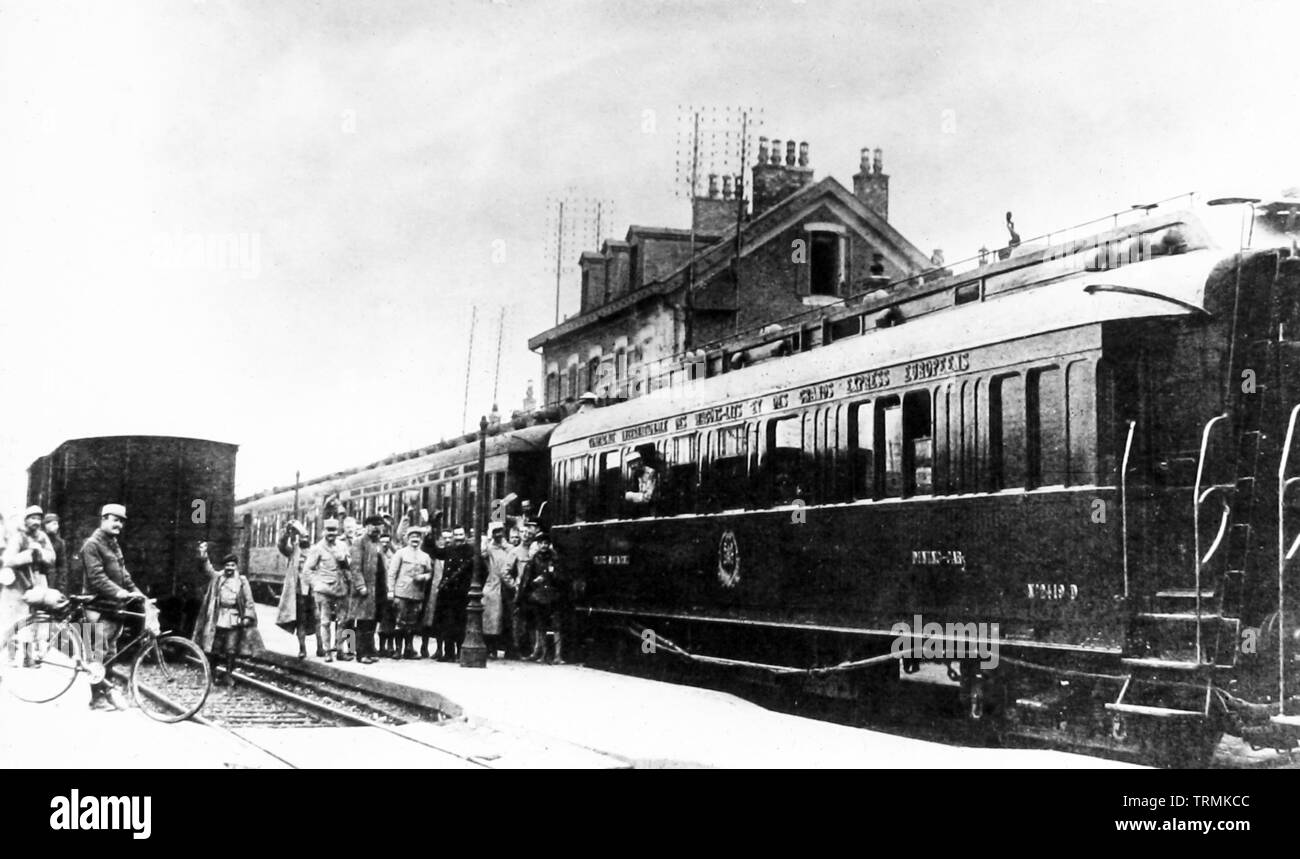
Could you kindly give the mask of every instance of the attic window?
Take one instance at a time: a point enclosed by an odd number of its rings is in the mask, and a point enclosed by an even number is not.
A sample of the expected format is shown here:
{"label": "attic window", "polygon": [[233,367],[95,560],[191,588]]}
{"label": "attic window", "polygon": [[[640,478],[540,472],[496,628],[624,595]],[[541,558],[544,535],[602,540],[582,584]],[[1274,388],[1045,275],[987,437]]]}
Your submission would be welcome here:
{"label": "attic window", "polygon": [[837,296],[841,294],[845,279],[844,260],[844,237],[835,232],[810,232],[809,251],[810,279],[810,294],[815,295]]}

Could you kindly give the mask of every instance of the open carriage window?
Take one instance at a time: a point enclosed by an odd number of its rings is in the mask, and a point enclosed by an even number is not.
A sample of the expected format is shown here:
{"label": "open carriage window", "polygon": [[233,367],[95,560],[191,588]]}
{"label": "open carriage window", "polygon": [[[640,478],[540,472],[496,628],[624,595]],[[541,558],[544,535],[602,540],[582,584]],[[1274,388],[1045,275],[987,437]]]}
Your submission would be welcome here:
{"label": "open carriage window", "polygon": [[769,421],[767,427],[767,473],[770,481],[769,490],[770,503],[776,505],[787,505],[808,500],[807,471],[807,459],[804,453],[803,422],[802,416],[796,415]]}

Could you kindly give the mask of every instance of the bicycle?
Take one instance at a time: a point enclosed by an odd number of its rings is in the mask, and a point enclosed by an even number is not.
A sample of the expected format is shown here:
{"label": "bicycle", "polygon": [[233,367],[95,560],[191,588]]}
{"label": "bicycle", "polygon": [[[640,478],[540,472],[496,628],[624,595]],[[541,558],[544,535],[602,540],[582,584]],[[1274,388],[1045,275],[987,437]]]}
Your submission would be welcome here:
{"label": "bicycle", "polygon": [[[193,717],[203,706],[212,688],[212,670],[202,649],[188,638],[157,629],[152,599],[141,612],[129,611],[91,595],[69,595],[67,604],[57,609],[41,608],[11,626],[0,653],[0,683],[21,700],[36,703],[50,702],[67,692],[83,672],[93,684],[102,682],[114,666],[124,666],[131,657],[127,684],[133,701],[146,715],[161,722],[174,723]],[[101,624],[87,620],[86,610],[99,611],[121,619],[136,618],[145,621],[139,631],[123,629],[116,654],[105,662],[92,658],[103,646]]]}

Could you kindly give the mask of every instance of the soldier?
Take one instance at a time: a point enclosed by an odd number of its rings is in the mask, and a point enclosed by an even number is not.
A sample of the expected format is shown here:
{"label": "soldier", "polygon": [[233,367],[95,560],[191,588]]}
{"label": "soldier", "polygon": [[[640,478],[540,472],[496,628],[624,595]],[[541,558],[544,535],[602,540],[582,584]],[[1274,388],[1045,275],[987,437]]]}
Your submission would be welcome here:
{"label": "soldier", "polygon": [[[437,533],[431,530],[422,547],[433,561],[433,575],[425,590],[425,595],[422,607],[419,631],[422,637],[420,658],[429,658],[428,644],[430,638],[434,638],[435,642],[434,658],[442,658],[442,648],[437,638],[436,619],[439,592],[444,574],[448,555],[448,549],[452,540],[452,533],[449,529]],[[438,521],[439,513],[433,521]]]}
{"label": "soldier", "polygon": [[457,527],[452,531],[452,542],[447,551],[442,579],[438,591],[434,628],[438,643],[439,661],[453,661],[458,657],[460,643],[465,635],[466,603],[473,573],[474,551],[465,529]]}
{"label": "soldier", "polygon": [[409,659],[421,658],[415,653],[413,638],[419,624],[425,596],[425,589],[433,577],[433,560],[420,547],[424,537],[424,530],[417,526],[409,529],[406,534],[407,545],[397,551],[388,572],[388,585],[390,597],[396,608],[400,658]]}
{"label": "soldier", "polygon": [[[376,615],[379,645],[378,656],[386,658],[396,658],[396,620],[395,609],[386,591],[383,595],[376,594]],[[384,570],[388,569],[397,550],[392,544],[392,535],[385,533],[379,538],[384,561]],[[386,589],[387,583],[386,572],[383,578]]]}
{"label": "soldier", "polygon": [[[144,596],[135,584],[126,567],[118,539],[126,521],[126,509],[122,504],[111,503],[102,506],[100,527],[82,544],[80,555],[83,573],[83,592],[98,596],[100,608],[86,610],[86,620],[99,624],[104,646],[104,663],[116,656],[116,644],[124,625],[117,613],[124,603],[143,600]],[[91,687],[91,707],[97,709],[125,709],[125,704],[107,678]]]}
{"label": "soldier", "polygon": [[505,542],[505,525],[501,522],[492,522],[488,529],[491,539],[483,553],[485,572],[482,597],[483,609],[483,629],[488,657],[495,660],[503,644],[502,637],[503,631],[507,631],[504,621],[503,587],[512,574],[515,557],[511,547]]}
{"label": "soldier", "polygon": [[55,554],[54,564],[49,573],[49,586],[59,590],[65,593],[69,593],[72,586],[69,575],[70,566],[65,542],[59,534],[60,527],[59,516],[55,513],[51,512],[44,515],[43,524],[44,530],[50,541]]}
{"label": "soldier", "polygon": [[365,589],[352,597],[351,610],[356,629],[358,662],[365,664],[377,662],[375,643],[375,634],[378,600],[388,601],[388,593],[383,551],[380,541],[384,520],[381,515],[371,515],[364,520],[365,533],[357,538],[351,548],[350,569],[364,581]]}
{"label": "soldier", "polygon": [[344,604],[352,587],[365,596],[365,584],[356,572],[349,570],[349,550],[346,542],[340,539],[338,520],[331,518],[324,521],[325,537],[311,548],[304,563],[304,572],[308,575],[314,599],[318,626],[318,637],[325,648],[327,662],[333,662],[339,647],[338,630],[344,617]]}
{"label": "soldier", "polygon": [[528,563],[521,578],[520,592],[533,628],[533,650],[528,659],[539,662],[545,661],[547,632],[553,633],[555,644],[553,664],[564,664],[562,657],[563,613],[566,607],[566,587],[556,554],[546,533],[542,532],[537,536],[538,551]]}
{"label": "soldier", "polygon": [[48,587],[48,576],[56,561],[56,551],[42,527],[43,510],[38,506],[32,505],[25,510],[22,527],[14,530],[9,536],[4,545],[2,565],[11,569],[16,585],[23,591],[29,594],[36,589],[43,591]]}
{"label": "soldier", "polygon": [[[307,634],[317,634],[317,628],[314,602],[311,592],[310,576],[304,574],[303,568],[311,543],[305,527],[295,520],[289,522],[277,544],[279,552],[288,559],[288,563],[281,592],[276,623],[283,629],[294,632],[299,644],[299,658],[307,657],[305,641]],[[316,656],[321,657],[326,656],[322,640],[317,636]]]}
{"label": "soldier", "polygon": [[233,684],[234,661],[237,655],[257,656],[264,648],[258,631],[256,609],[249,580],[239,573],[237,556],[232,553],[224,557],[222,571],[215,570],[209,559],[206,541],[199,544],[199,556],[209,577],[209,584],[196,621],[193,639],[209,655],[214,666],[218,663],[219,657],[225,656],[225,676],[216,676],[213,682],[217,685]]}
{"label": "soldier", "polygon": [[[339,621],[339,628],[345,630],[338,643],[339,647],[338,660],[343,661],[350,661],[357,657],[357,619],[354,613],[354,607],[359,596],[365,596],[358,593],[352,575],[344,576],[345,593],[341,605],[341,615]],[[342,532],[340,541],[348,555],[346,566],[351,569],[351,551],[360,538],[361,532],[360,526],[354,517],[346,516],[342,521]]]}

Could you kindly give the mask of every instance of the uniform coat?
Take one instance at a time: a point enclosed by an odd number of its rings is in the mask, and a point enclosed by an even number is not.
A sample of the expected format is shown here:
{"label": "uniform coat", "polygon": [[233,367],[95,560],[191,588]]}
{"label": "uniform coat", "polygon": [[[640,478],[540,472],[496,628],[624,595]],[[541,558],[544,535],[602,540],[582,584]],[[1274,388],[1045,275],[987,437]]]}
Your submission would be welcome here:
{"label": "uniform coat", "polygon": [[377,597],[381,591],[388,591],[385,587],[385,558],[378,538],[372,539],[364,534],[353,544],[350,554],[350,569],[361,578],[367,590],[366,596],[362,596],[354,589],[352,594],[351,617],[358,620],[370,621],[376,618]]}
{"label": "uniform coat", "polygon": [[515,556],[512,545],[489,543],[483,555],[486,570],[482,596],[483,612],[483,635],[500,635],[503,629],[502,618],[503,601],[502,596],[503,582],[515,563]]}
{"label": "uniform coat", "polygon": [[[205,568],[209,576],[209,584],[196,620],[193,639],[205,652],[213,652],[217,629],[219,591],[224,572],[216,570],[209,561],[205,561]],[[249,579],[241,574],[235,573],[241,581],[236,610],[245,625],[243,633],[239,638],[238,655],[253,656],[265,649],[260,634],[256,627],[257,617]]]}
{"label": "uniform coat", "polygon": [[337,538],[333,547],[323,538],[308,551],[303,571],[307,576],[314,594],[341,598],[347,596],[352,588],[359,588],[365,586],[358,572],[348,569],[339,561],[349,557],[349,547],[347,542],[341,538]]}
{"label": "uniform coat", "polygon": [[281,628],[291,632],[295,631],[300,620],[308,625],[311,630],[315,628],[315,617],[298,618],[298,598],[309,596],[311,591],[309,578],[305,575],[303,570],[308,551],[298,547],[296,535],[287,528],[277,544],[280,553],[289,559],[283,582],[278,608],[276,623]]}
{"label": "uniform coat", "polygon": [[425,595],[425,589],[432,577],[433,569],[433,562],[429,555],[417,548],[404,546],[394,555],[388,575],[388,588],[391,595],[397,598],[422,601]]}
{"label": "uniform coat", "polygon": [[135,591],[136,586],[125,566],[123,555],[116,537],[105,532],[101,529],[97,529],[83,544],[80,555],[83,569],[83,592],[116,600],[121,591]]}

